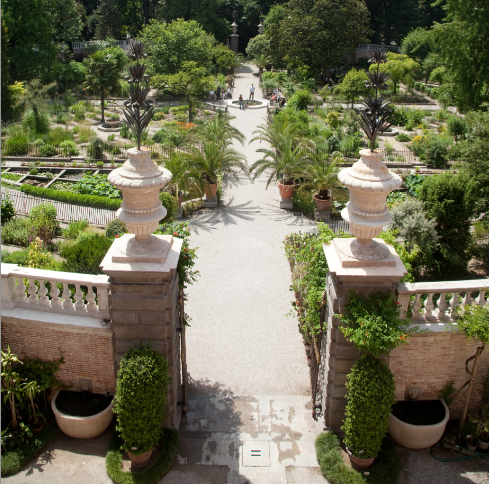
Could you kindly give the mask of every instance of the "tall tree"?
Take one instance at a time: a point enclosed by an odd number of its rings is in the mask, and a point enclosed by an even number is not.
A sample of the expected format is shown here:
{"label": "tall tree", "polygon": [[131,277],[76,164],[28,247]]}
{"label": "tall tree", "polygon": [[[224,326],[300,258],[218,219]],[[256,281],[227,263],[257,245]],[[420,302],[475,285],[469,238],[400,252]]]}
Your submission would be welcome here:
{"label": "tall tree", "polygon": [[[397,86],[403,79],[407,75],[412,76],[415,71],[420,70],[420,65],[415,61],[406,55],[389,52],[387,55],[387,62],[381,65],[380,70],[387,73],[389,76],[389,80],[394,84],[394,94],[396,94]],[[371,64],[370,69],[371,72],[375,72],[377,68],[376,64]]]}
{"label": "tall tree", "polygon": [[104,102],[107,95],[116,91],[119,84],[119,71],[116,58],[112,55],[102,50],[96,52],[84,60],[86,71],[86,77],[84,85],[84,90],[95,93],[100,94],[102,115],[100,120],[105,123],[104,111]]}
{"label": "tall tree", "polygon": [[11,94],[8,88],[10,76],[9,65],[10,60],[8,54],[8,33],[2,10],[1,27],[1,119],[4,120],[8,119],[11,115],[10,110],[11,110],[12,98]]}
{"label": "tall tree", "polygon": [[122,19],[119,10],[119,5],[117,0],[101,0],[100,4],[93,14],[97,21],[96,30],[96,35],[97,39],[104,40],[107,38],[120,39],[121,35]]}
{"label": "tall tree", "polygon": [[280,28],[266,33],[271,39],[271,45],[282,41],[285,54],[285,60],[292,69],[306,65],[321,71],[323,84],[329,76],[329,69],[343,63],[345,57],[353,55],[358,44],[368,40],[369,29],[368,27],[369,13],[363,0],[290,0],[286,8],[286,17],[280,21]]}

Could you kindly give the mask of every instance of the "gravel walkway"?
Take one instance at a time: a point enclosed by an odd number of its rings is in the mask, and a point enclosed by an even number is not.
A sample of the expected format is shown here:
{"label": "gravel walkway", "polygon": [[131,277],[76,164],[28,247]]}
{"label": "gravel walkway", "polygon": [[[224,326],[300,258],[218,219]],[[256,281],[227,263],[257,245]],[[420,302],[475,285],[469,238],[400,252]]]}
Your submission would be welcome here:
{"label": "gravel walkway", "polygon": [[[287,234],[300,230],[311,230],[316,224],[310,219],[294,216],[291,212],[279,209],[278,189],[273,183],[265,190],[266,177],[262,176],[253,184],[244,176],[237,182],[228,179],[224,196],[218,207],[193,217],[191,243],[199,248],[196,266],[201,275],[197,283],[190,287],[186,310],[193,320],[187,334],[187,354],[189,375],[196,383],[189,391],[200,392],[212,386],[214,394],[229,391],[237,395],[304,395],[309,393],[309,373],[303,344],[294,317],[285,317],[291,308],[290,269],[281,243]],[[230,107],[230,114],[237,117],[231,123],[242,131],[248,142],[257,126],[266,122],[266,109],[248,109],[244,112]],[[238,68],[233,97],[237,99],[241,93],[246,100],[252,83],[257,87],[259,82],[251,67]],[[255,150],[264,144],[255,141],[252,145],[235,145],[246,157],[249,166],[260,157]],[[255,99],[262,100],[260,91],[256,89]]]}

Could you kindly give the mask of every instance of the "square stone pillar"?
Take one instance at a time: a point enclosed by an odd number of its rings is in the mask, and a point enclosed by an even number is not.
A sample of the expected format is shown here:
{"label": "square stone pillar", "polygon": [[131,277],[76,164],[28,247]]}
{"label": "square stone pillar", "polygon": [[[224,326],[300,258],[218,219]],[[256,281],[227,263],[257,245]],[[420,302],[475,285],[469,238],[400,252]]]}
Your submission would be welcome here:
{"label": "square stone pillar", "polygon": [[[165,356],[170,368],[171,381],[167,390],[167,420],[162,424],[166,427],[178,429],[180,424],[181,408],[178,403],[182,396],[181,373],[181,356],[179,326],[179,294],[177,266],[182,245],[182,239],[171,237],[171,245],[164,260],[157,262],[114,262],[113,258],[120,260],[118,247],[125,237],[134,237],[129,235],[125,235],[120,239],[115,240],[101,264],[102,269],[110,278],[109,306],[113,339],[115,366],[114,370],[117,375],[121,359],[129,349],[150,342],[151,348]],[[155,236],[163,239],[169,236]]]}
{"label": "square stone pillar", "polygon": [[[327,301],[327,312],[325,320],[325,328],[321,345],[321,363],[319,379],[322,383],[322,405],[326,428],[342,436],[341,427],[343,423],[346,404],[346,377],[355,361],[360,357],[360,352],[352,343],[348,342],[339,328],[339,320],[333,314],[341,314],[346,312],[345,305],[348,300],[350,291],[361,294],[365,296],[374,291],[389,293],[396,291],[397,283],[407,272],[402,262],[392,246],[387,246],[391,254],[386,259],[379,261],[360,261],[347,256],[340,249],[348,239],[333,239],[332,244],[323,246],[329,269],[326,281]],[[384,242],[380,239],[375,239],[379,244]]]}

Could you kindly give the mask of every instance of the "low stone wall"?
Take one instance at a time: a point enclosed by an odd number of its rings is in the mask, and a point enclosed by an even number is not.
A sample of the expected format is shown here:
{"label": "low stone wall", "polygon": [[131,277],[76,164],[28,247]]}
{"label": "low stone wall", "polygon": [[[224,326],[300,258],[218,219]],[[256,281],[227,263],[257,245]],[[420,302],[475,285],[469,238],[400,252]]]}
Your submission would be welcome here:
{"label": "low stone wall", "polygon": [[109,329],[105,327],[101,321],[95,319],[34,311],[16,309],[11,311],[2,311],[1,326],[1,346],[4,351],[9,345],[11,350],[22,359],[38,359],[46,361],[53,361],[63,356],[65,361],[56,375],[57,379],[74,391],[81,391],[80,380],[91,380],[91,391],[101,394],[106,393],[114,394],[116,385],[114,369],[114,355],[112,339],[112,334]]}
{"label": "low stone wall", "polygon": [[[417,386],[422,388],[421,399],[436,399],[439,392],[448,380],[454,380],[454,386],[457,390],[468,380],[469,376],[465,370],[465,361],[476,353],[476,345],[472,344],[468,345],[464,334],[449,331],[414,335],[409,338],[409,344],[397,348],[390,353],[389,362],[389,367],[393,373],[396,385],[396,399],[405,400],[406,387]],[[489,353],[487,349],[480,355],[475,381],[472,392],[469,412],[473,411],[480,399],[480,391],[489,366]],[[450,419],[461,419],[467,388],[464,388],[457,396],[450,406]],[[468,369],[473,369],[471,361]]]}

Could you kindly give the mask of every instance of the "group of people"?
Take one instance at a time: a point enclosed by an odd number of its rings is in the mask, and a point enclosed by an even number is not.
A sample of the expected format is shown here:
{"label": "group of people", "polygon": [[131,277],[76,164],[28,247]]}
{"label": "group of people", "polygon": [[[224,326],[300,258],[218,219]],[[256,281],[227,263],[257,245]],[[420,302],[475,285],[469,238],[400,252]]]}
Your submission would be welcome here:
{"label": "group of people", "polygon": [[230,87],[228,87],[226,92],[223,88],[221,91],[221,87],[222,86],[218,85],[216,91],[212,90],[210,92],[210,96],[211,100],[221,100],[221,92],[222,94],[222,98],[223,100],[228,99],[232,99],[232,95]]}
{"label": "group of people", "polygon": [[282,107],[284,106],[286,101],[285,98],[280,90],[281,89],[274,89],[273,91],[269,88],[267,92],[267,99],[269,99],[271,104],[276,103],[280,106]]}

